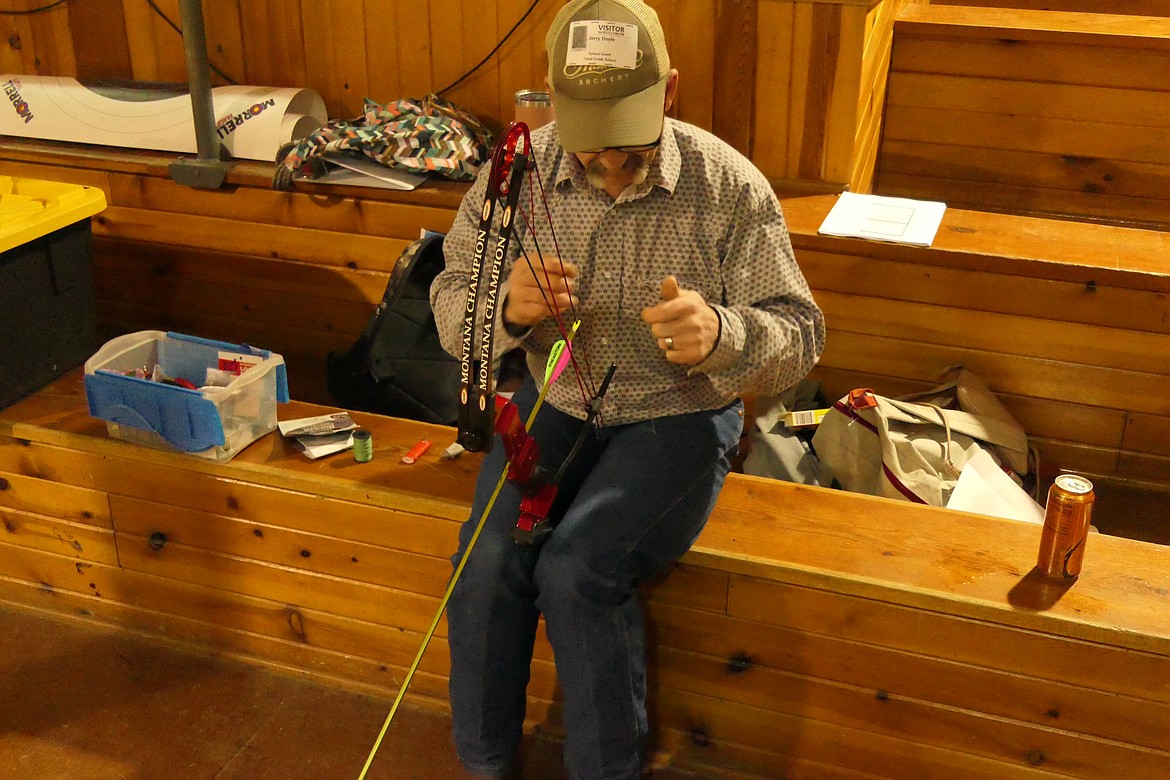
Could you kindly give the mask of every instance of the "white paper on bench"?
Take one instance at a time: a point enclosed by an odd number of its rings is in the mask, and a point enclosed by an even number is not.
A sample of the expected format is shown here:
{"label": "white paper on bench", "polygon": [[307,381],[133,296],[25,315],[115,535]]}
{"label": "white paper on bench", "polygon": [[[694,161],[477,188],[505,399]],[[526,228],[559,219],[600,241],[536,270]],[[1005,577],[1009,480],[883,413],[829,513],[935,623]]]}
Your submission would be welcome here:
{"label": "white paper on bench", "polygon": [[936,234],[946,208],[945,203],[842,192],[819,228],[820,234],[849,237],[855,237],[920,246],[930,246]]}

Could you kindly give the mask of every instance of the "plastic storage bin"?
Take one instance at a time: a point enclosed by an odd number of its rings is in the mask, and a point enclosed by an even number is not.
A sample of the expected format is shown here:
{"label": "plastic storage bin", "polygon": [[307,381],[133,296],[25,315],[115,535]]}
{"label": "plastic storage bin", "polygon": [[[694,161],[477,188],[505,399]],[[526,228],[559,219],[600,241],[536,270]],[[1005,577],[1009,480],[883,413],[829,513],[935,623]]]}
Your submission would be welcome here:
{"label": "plastic storage bin", "polygon": [[[277,427],[276,404],[289,401],[286,370],[283,357],[267,350],[162,331],[140,331],[110,340],[85,363],[85,387],[90,414],[106,421],[110,436],[162,449],[188,453],[219,461],[228,461],[246,446]],[[223,387],[204,387],[207,369],[219,367],[223,360],[239,353],[263,358]],[[185,380],[199,388],[194,390],[125,375],[141,367],[151,373],[156,363],[167,377]]]}
{"label": "plastic storage bin", "polygon": [[98,345],[95,323],[91,252],[90,217],[106,208],[105,194],[98,188],[0,175],[0,409],[83,363]]}

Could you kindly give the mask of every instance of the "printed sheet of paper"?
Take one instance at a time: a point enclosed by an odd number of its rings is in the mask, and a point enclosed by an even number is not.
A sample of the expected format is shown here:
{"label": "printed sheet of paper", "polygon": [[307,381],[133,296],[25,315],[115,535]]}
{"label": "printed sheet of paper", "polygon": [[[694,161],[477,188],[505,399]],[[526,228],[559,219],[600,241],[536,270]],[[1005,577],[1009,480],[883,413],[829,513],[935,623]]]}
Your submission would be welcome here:
{"label": "printed sheet of paper", "polygon": [[819,228],[820,234],[862,238],[921,246],[930,246],[936,234],[946,208],[945,203],[843,192]]}

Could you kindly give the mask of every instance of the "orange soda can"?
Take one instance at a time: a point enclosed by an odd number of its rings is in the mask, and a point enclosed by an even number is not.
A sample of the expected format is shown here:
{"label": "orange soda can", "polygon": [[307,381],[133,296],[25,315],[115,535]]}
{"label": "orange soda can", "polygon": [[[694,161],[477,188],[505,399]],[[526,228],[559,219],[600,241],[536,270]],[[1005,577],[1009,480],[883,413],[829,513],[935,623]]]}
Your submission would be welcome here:
{"label": "orange soda can", "polygon": [[1086,478],[1071,474],[1063,474],[1057,477],[1048,494],[1037,564],[1041,571],[1048,576],[1058,578],[1074,578],[1080,574],[1095,496],[1092,483]]}

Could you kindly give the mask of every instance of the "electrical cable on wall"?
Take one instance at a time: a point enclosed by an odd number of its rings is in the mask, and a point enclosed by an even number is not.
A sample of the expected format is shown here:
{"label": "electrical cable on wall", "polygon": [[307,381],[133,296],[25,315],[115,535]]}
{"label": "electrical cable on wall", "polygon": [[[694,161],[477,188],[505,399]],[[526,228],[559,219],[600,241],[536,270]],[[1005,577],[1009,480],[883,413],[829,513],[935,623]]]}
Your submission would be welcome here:
{"label": "electrical cable on wall", "polygon": [[504,36],[482,60],[452,83],[441,89],[435,93],[441,96],[449,91],[475,73],[493,57],[499,50],[511,37],[525,20],[529,17],[541,0],[534,0],[521,17]]}
{"label": "electrical cable on wall", "polygon": [[0,15],[9,16],[23,16],[37,14],[51,10],[70,1],[71,0],[56,0],[46,5],[37,8],[22,10],[0,10]]}
{"label": "electrical cable on wall", "polygon": [[[434,93],[441,96],[453,89],[476,73],[496,55],[503,46],[529,17],[541,0],[533,0],[529,6],[519,19],[482,60],[454,81]],[[2,10],[0,15],[11,16],[25,16],[49,11],[71,1],[69,0],[56,0],[47,5],[22,11]],[[164,11],[152,0],[145,0],[149,6],[168,26],[182,37],[182,29],[166,15]],[[234,85],[241,83],[226,74],[213,63],[209,63],[210,69],[227,82]]]}

